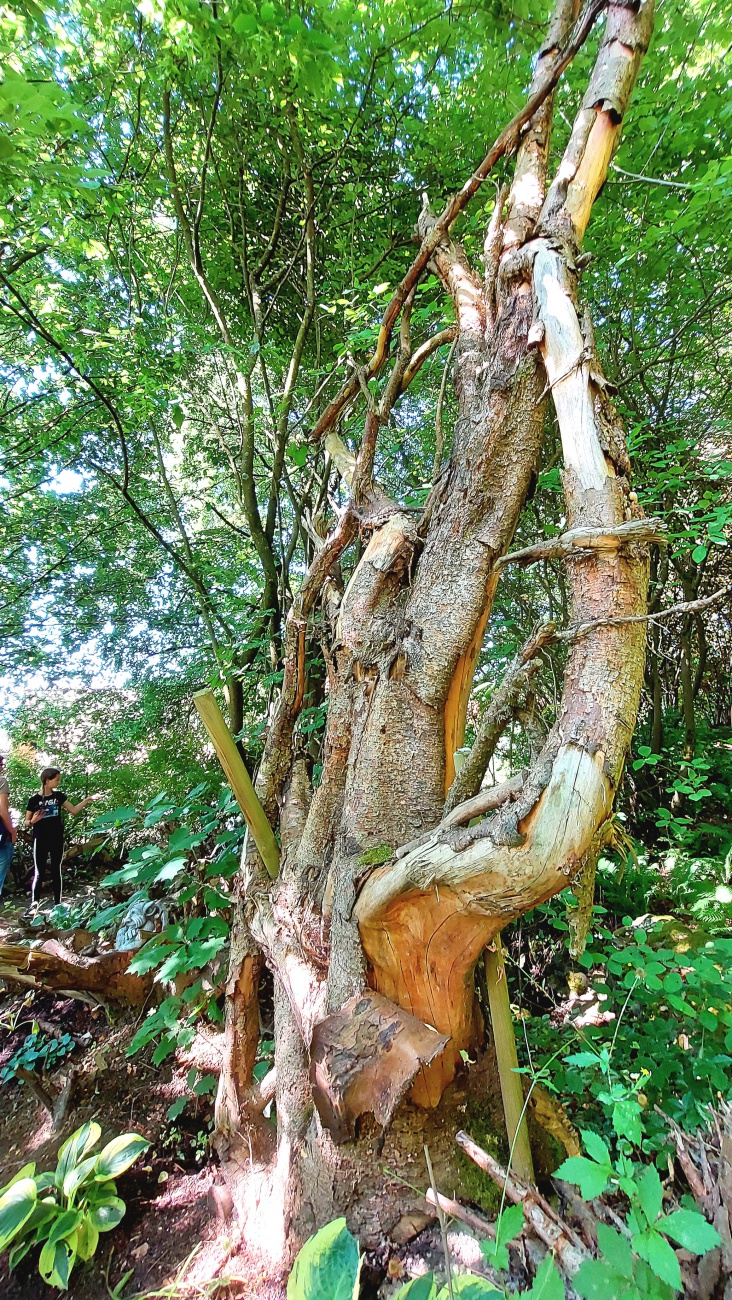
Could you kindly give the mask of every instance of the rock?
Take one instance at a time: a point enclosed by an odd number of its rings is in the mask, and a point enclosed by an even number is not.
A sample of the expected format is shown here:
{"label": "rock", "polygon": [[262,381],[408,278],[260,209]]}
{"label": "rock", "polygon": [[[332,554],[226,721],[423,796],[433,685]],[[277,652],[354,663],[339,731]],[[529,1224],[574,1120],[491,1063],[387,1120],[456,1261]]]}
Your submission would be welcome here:
{"label": "rock", "polygon": [[211,1213],[217,1217],[224,1223],[231,1217],[233,1210],[233,1201],[228,1187],[224,1184],[212,1184],[207,1193],[207,1200]]}
{"label": "rock", "polygon": [[423,1212],[413,1211],[403,1214],[389,1232],[390,1239],[397,1245],[405,1245],[425,1229],[433,1221],[434,1217]]}

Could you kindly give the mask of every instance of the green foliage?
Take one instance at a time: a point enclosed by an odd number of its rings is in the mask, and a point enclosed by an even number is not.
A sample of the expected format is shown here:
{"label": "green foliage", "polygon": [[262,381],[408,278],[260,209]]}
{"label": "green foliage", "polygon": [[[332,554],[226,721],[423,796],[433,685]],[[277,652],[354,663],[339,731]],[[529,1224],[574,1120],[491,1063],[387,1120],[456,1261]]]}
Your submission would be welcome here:
{"label": "green foliage", "polygon": [[131,903],[163,894],[166,907],[180,914],[134,953],[129,967],[132,973],[155,971],[155,980],[170,990],[160,1003],[150,1009],[130,1044],[130,1055],[154,1042],[153,1062],[159,1064],[178,1047],[187,1048],[195,1035],[195,1023],[202,1015],[219,1022],[221,1015],[219,1003],[225,972],[231,902],[227,882],[238,866],[237,851],[245,833],[240,814],[231,792],[225,787],[213,802],[206,783],[199,783],[179,803],[160,792],[142,810],[125,805],[100,815],[94,829],[109,836],[128,857],[124,866],[103,878],[102,886],[129,886],[133,892],[127,902],[102,909],[88,924],[95,931],[118,924]]}
{"label": "green foliage", "polygon": [[43,1073],[54,1068],[68,1055],[76,1049],[76,1041],[68,1034],[63,1034],[59,1037],[49,1037],[35,1026],[31,1034],[27,1035],[23,1043],[12,1055],[0,1072],[0,1080],[7,1081],[18,1077],[18,1070],[34,1071],[40,1069]]}
{"label": "green foliage", "polygon": [[35,1164],[26,1165],[0,1193],[0,1251],[8,1250],[10,1271],[32,1250],[40,1245],[39,1272],[45,1283],[65,1291],[76,1260],[87,1261],[96,1251],[100,1235],[117,1227],[125,1212],[125,1204],[117,1195],[114,1179],[127,1170],[149,1145],[137,1134],[124,1134],[112,1140],[96,1155],[89,1154],[99,1141],[101,1130],[98,1124],[90,1121],[76,1131],[60,1148],[54,1173],[35,1175]]}
{"label": "green foliage", "polygon": [[489,1265],[498,1270],[507,1270],[509,1265],[509,1259],[507,1245],[522,1232],[524,1221],[523,1208],[519,1206],[507,1206],[500,1214],[496,1222],[496,1236],[494,1241],[485,1241],[481,1243],[481,1250],[486,1261]]}
{"label": "green foliage", "polygon": [[557,1171],[557,1176],[577,1185],[583,1198],[591,1199],[608,1190],[622,1195],[629,1204],[627,1223],[629,1233],[627,1237],[602,1224],[598,1225],[599,1260],[584,1261],[573,1283],[584,1300],[612,1300],[615,1296],[628,1294],[642,1300],[666,1300],[682,1288],[678,1259],[668,1239],[701,1256],[721,1243],[719,1235],[697,1210],[679,1210],[663,1214],[663,1189],[658,1171],[651,1165],[641,1165],[621,1153],[614,1162],[606,1145],[597,1134],[587,1130],[581,1135],[588,1155],[567,1159]]}
{"label": "green foliage", "polygon": [[669,1141],[665,1123],[653,1110],[658,1104],[689,1132],[707,1122],[707,1107],[719,1097],[732,1098],[732,975],[730,971],[731,939],[698,937],[699,948],[689,948],[689,928],[651,919],[648,931],[639,925],[630,928],[625,942],[604,928],[580,961],[591,976],[591,986],[600,1002],[606,1022],[577,1028],[571,1021],[557,1028],[547,1016],[526,1021],[534,1058],[534,1069],[561,1094],[566,1108],[581,1107],[617,1136],[639,1144],[642,1117],[644,1150],[662,1152]]}
{"label": "green foliage", "polygon": [[[345,1219],[337,1219],[326,1225],[307,1241],[296,1258],[287,1286],[287,1300],[358,1300],[360,1261],[357,1242],[347,1228]],[[450,1285],[439,1286],[432,1272],[403,1284],[394,1295],[392,1300],[449,1300],[451,1295],[459,1295],[464,1300],[481,1300],[485,1296],[500,1294],[497,1288],[483,1276],[468,1274],[452,1274]],[[553,1259],[549,1254],[539,1267],[533,1286],[520,1294],[532,1300],[564,1300],[565,1288]],[[487,1261],[497,1268],[506,1268],[509,1260],[504,1245],[515,1236],[523,1221],[522,1207],[512,1207],[504,1212],[496,1228],[501,1238],[497,1255],[489,1259],[490,1250],[496,1243],[482,1243],[482,1249]]]}
{"label": "green foliage", "polygon": [[294,1263],[287,1285],[287,1300],[357,1300],[360,1265],[358,1246],[354,1238],[347,1228],[345,1219],[337,1219],[326,1225],[303,1246]]}

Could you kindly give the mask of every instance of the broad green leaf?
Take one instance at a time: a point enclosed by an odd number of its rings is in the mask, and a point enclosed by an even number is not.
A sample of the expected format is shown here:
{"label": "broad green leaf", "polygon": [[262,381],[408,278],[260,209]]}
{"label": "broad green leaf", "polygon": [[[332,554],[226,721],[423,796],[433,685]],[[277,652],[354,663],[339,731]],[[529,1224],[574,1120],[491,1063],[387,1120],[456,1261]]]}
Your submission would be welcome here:
{"label": "broad green leaf", "polygon": [[617,1231],[602,1223],[598,1223],[597,1228],[598,1245],[601,1253],[617,1274],[630,1280],[633,1275],[633,1263],[631,1247],[627,1238]]}
{"label": "broad green leaf", "polygon": [[567,1158],[556,1171],[556,1177],[574,1183],[579,1186],[581,1194],[584,1199],[590,1200],[599,1195],[606,1189],[609,1177],[609,1172],[606,1168],[587,1158],[581,1156]]}
{"label": "broad green leaf", "polygon": [[60,1148],[58,1158],[55,1177],[56,1186],[61,1189],[67,1176],[96,1143],[101,1135],[101,1126],[97,1123],[93,1121],[86,1123],[67,1139]]}
{"label": "broad green leaf", "polygon": [[612,1109],[612,1120],[614,1129],[618,1136],[626,1138],[635,1145],[640,1145],[642,1138],[641,1107],[633,1098],[626,1098],[614,1102]]}
{"label": "broad green leaf", "polygon": [[63,1183],[63,1195],[68,1198],[72,1197],[83,1182],[92,1172],[95,1168],[97,1157],[93,1156],[89,1156],[72,1168],[66,1176]]}
{"label": "broad green leaf", "polygon": [[30,1217],[36,1205],[37,1194],[35,1181],[30,1177],[13,1182],[0,1198],[0,1252],[6,1248]]}
{"label": "broad green leaf", "polygon": [[73,1265],[75,1254],[67,1242],[62,1240],[55,1243],[46,1242],[41,1251],[39,1262],[39,1271],[44,1280],[50,1285],[62,1290],[66,1290]]}
{"label": "broad green leaf", "polygon": [[573,1280],[573,1287],[582,1300],[627,1300],[633,1291],[624,1275],[616,1271],[610,1263],[604,1260],[584,1260]]}
{"label": "broad green leaf", "polygon": [[355,1294],[359,1273],[359,1253],[357,1243],[347,1228],[345,1218],[340,1218],[326,1225],[305,1243],[295,1260],[287,1285],[287,1300],[351,1300]]}
{"label": "broad green leaf", "polygon": [[124,1216],[126,1209],[124,1201],[115,1197],[96,1204],[92,1209],[90,1215],[91,1222],[99,1232],[111,1231],[117,1226]]}
{"label": "broad green leaf", "polygon": [[721,1239],[716,1229],[699,1213],[681,1209],[673,1212],[663,1217],[657,1225],[660,1231],[668,1235],[681,1246],[698,1255],[702,1255],[721,1243]]}
{"label": "broad green leaf", "polygon": [[52,1224],[47,1240],[50,1245],[54,1245],[61,1240],[68,1237],[74,1232],[81,1222],[83,1217],[80,1211],[76,1210],[66,1210],[59,1214]]}
{"label": "broad green leaf", "polygon": [[77,1243],[77,1251],[78,1255],[81,1260],[86,1260],[92,1257],[96,1250],[99,1238],[99,1230],[92,1221],[91,1216],[85,1216],[78,1230]]}
{"label": "broad green leaf", "polygon": [[649,1164],[644,1170],[637,1182],[636,1187],[638,1200],[645,1215],[651,1225],[655,1222],[661,1212],[663,1196],[663,1189],[657,1169]]}
{"label": "broad green leaf", "polygon": [[8,1268],[11,1273],[15,1267],[34,1246],[34,1236],[30,1233],[9,1250],[8,1257]]}
{"label": "broad green leaf", "polygon": [[102,1181],[115,1178],[128,1169],[149,1145],[148,1141],[136,1134],[123,1134],[114,1139],[103,1148],[96,1161],[95,1180]]}
{"label": "broad green leaf", "polygon": [[427,1273],[426,1275],[411,1280],[401,1287],[392,1298],[392,1300],[435,1300],[436,1294],[436,1288],[433,1273]]}
{"label": "broad green leaf", "polygon": [[675,1252],[667,1240],[656,1231],[652,1229],[647,1232],[639,1233],[634,1235],[631,1242],[633,1249],[645,1260],[656,1275],[669,1285],[679,1290],[681,1289],[681,1275],[678,1261]]}
{"label": "broad green leaf", "polygon": [[565,1287],[552,1255],[548,1253],[539,1267],[533,1285],[524,1295],[531,1300],[565,1300]]}
{"label": "broad green leaf", "polygon": [[580,1134],[582,1141],[584,1147],[590,1157],[601,1166],[610,1170],[612,1165],[609,1149],[601,1137],[592,1130],[581,1130]]}
{"label": "broad green leaf", "polygon": [[522,1231],[524,1220],[523,1207],[519,1206],[507,1206],[496,1223],[496,1237],[494,1241],[487,1240],[481,1242],[481,1250],[487,1263],[498,1270],[506,1270],[509,1266],[509,1257],[506,1245]]}

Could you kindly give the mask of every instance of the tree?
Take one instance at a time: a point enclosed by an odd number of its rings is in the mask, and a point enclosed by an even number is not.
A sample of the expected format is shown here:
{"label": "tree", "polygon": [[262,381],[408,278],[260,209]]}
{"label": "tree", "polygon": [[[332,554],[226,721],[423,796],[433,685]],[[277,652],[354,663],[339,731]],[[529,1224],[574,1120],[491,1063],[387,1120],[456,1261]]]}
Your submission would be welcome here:
{"label": "tree", "polygon": [[[639,507],[612,385],[616,383],[640,453],[668,419],[691,419],[678,345],[729,303],[729,265],[713,292],[687,271],[693,308],[680,324],[670,292],[679,234],[727,191],[720,143],[713,201],[699,187],[686,202],[685,140],[653,139],[663,164],[664,262],[625,264],[629,227],[658,242],[645,199],[641,216],[623,186],[624,220],[607,201],[598,238],[606,270],[588,272],[603,328],[596,337],[578,291],[584,232],[608,170],[652,26],[652,3],[609,5],[594,61],[586,43],[604,6],[557,5],[524,98],[536,26],[521,5],[459,10],[374,8],[366,25],[349,4],[303,10],[151,3],[80,6],[52,34],[23,20],[24,73],[4,82],[5,98],[28,109],[0,156],[17,189],[2,278],[5,333],[16,349],[8,421],[18,527],[10,557],[20,614],[42,590],[60,610],[57,575],[105,612],[131,662],[130,606],[153,655],[170,649],[170,671],[209,673],[228,688],[232,730],[266,731],[257,793],[282,842],[280,876],[271,883],[251,843],[241,873],[227,1005],[227,1056],[217,1108],[221,1138],[233,1158],[257,1108],[250,1081],[258,1031],[257,976],[264,959],[275,975],[278,1151],[274,1192],[285,1182],[284,1222],[300,1234],[340,1209],[359,1227],[385,1225],[403,1190],[373,1174],[368,1112],[387,1124],[409,1088],[404,1158],[415,1152],[476,1032],[472,969],[504,924],[591,868],[611,818],[643,684],[649,550],[658,532]],[[551,636],[556,665],[565,647],[564,687],[548,737],[523,709],[526,773],[479,795],[482,820],[470,827],[492,744],[517,702],[488,720],[458,781],[453,757],[463,743],[471,684],[495,599],[499,630],[508,625],[516,564],[564,565],[543,571],[549,608],[569,624],[553,632],[516,613],[508,659],[525,685]],[[726,501],[701,501],[687,472],[677,575],[692,595],[697,532],[711,518],[720,538]],[[415,176],[434,194],[459,187],[439,217],[423,202],[416,255],[405,275],[407,232],[417,216]],[[76,501],[36,490],[59,461],[80,476],[79,500],[93,511],[83,529]],[[726,397],[708,398],[714,367],[704,360],[690,385],[701,422],[724,419]],[[561,77],[575,58],[587,91],[568,136],[552,111],[571,102]],[[672,67],[690,60],[676,10],[663,24],[663,48]],[[44,571],[28,552],[24,495],[39,508]],[[324,746],[313,753],[302,719],[328,712]],[[715,106],[698,110],[694,147],[704,151]],[[39,113],[54,138],[48,155],[35,156]],[[483,141],[510,113],[518,111],[474,171]],[[653,81],[640,102],[649,117],[662,93]],[[14,625],[20,657],[32,638],[21,616]],[[500,182],[490,216],[483,192],[495,173]],[[670,120],[679,94],[675,82],[662,104]],[[654,553],[656,599],[667,581]],[[439,413],[435,435],[425,427],[435,397]],[[563,505],[553,445],[561,446]],[[520,526],[519,558],[508,554]]]}
{"label": "tree", "polygon": [[[370,1109],[386,1123],[405,1089],[403,1076],[384,1095],[392,1028],[411,1046],[412,1100],[435,1108],[474,1035],[473,968],[482,950],[508,920],[555,893],[591,860],[612,808],[637,710],[643,674],[648,541],[654,538],[631,490],[623,432],[599,364],[591,323],[578,307],[576,283],[585,228],[606,172],[652,25],[653,6],[611,7],[585,97],[553,181],[547,179],[552,89],[591,28],[596,12],[561,3],[554,12],[527,103],[438,218],[422,207],[419,252],[386,308],[375,352],[323,412],[311,436],[323,439],[350,488],[349,501],[310,569],[288,617],[283,685],[256,784],[270,818],[282,804],[283,860],[275,891],[265,889],[252,851],[241,903],[252,935],[276,975],[279,1140],[300,1225],[353,1206],[355,1148],[337,1151],[334,1142],[354,1135],[357,1114]],[[545,403],[551,391],[562,439],[566,533],[552,548],[566,551],[572,622],[563,696],[556,724],[518,790],[493,795],[494,815],[465,830],[441,825],[441,811],[455,779],[453,755],[462,742],[473,670],[498,577],[539,462]],[[429,266],[454,303],[458,413],[451,455],[417,520],[389,498],[372,473],[378,436],[415,365],[409,319],[417,285]],[[328,575],[359,527],[370,539],[333,617],[326,754],[321,782],[310,800],[297,776],[291,735],[304,692],[303,649],[307,619]],[[498,159],[519,144],[513,184],[499,193],[486,235],[481,275],[451,237],[451,227]],[[226,1121],[236,1127],[245,1012],[244,948],[233,960],[228,1029],[233,1038]],[[361,394],[367,406],[363,437],[354,457],[334,430],[344,409]],[[327,974],[311,937],[317,918],[328,927]],[[424,1048],[424,1023],[446,1037]],[[385,368],[389,375],[378,396],[369,384]],[[399,321],[398,344],[389,358],[389,341]],[[318,1116],[313,1115],[308,1077],[313,1081]],[[298,811],[291,821],[287,804],[294,793]]]}

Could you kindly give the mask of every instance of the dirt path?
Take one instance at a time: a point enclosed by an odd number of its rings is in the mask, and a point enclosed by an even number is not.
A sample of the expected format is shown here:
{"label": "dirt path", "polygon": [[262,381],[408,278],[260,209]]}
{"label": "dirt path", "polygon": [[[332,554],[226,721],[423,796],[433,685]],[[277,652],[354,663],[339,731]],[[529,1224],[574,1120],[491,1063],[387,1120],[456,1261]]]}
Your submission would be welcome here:
{"label": "dirt path", "polygon": [[[152,1065],[150,1049],[126,1056],[140,1017],[132,1013],[111,1012],[64,995],[0,984],[0,1071],[6,1066],[36,1024],[49,1039],[55,1031],[81,1039],[80,1045],[40,1081],[51,1098],[59,1093],[72,1067],[74,1076],[66,1114],[57,1131],[47,1109],[26,1084],[14,1078],[0,1083],[0,1188],[25,1164],[35,1160],[38,1172],[54,1168],[59,1145],[84,1122],[95,1119],[102,1127],[102,1142],[129,1130],[141,1133],[152,1144],[144,1157],[118,1181],[118,1193],[127,1204],[126,1216],[117,1230],[102,1236],[95,1259],[74,1269],[68,1294],[76,1300],[108,1300],[126,1273],[131,1272],[118,1300],[163,1292],[169,1300],[190,1300],[195,1297],[258,1297],[262,1300],[281,1300],[285,1291],[250,1259],[236,1256],[237,1224],[222,1217],[221,1197],[211,1190],[221,1180],[210,1144],[213,1099],[190,1096],[184,1113],[172,1122],[166,1115],[172,1101],[188,1092],[186,1080],[191,1061],[168,1060],[158,1067]],[[37,1250],[9,1276],[6,1255],[0,1255],[0,1294],[6,1300],[48,1300],[54,1293],[37,1274]],[[44,926],[32,928],[23,918],[25,899],[11,895],[0,908],[0,942],[27,942],[61,936]],[[88,896],[88,885],[65,900],[76,905]]]}

